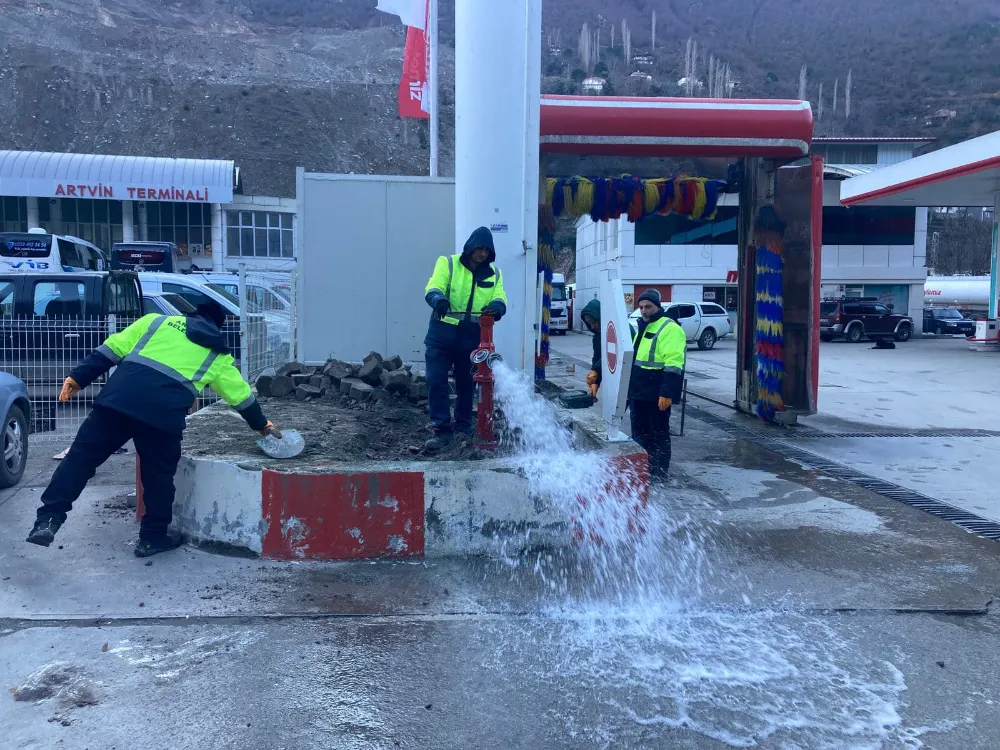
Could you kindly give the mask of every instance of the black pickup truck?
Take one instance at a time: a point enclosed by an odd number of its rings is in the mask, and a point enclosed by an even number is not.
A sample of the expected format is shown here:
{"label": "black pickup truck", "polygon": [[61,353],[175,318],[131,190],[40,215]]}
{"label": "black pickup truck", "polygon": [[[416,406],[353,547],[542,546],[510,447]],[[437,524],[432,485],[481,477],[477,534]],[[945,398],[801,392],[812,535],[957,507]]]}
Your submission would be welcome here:
{"label": "black pickup truck", "polygon": [[[75,365],[104,341],[111,332],[122,329],[143,315],[141,284],[134,273],[121,271],[60,273],[0,273],[0,369],[20,377],[26,384],[32,403],[56,400],[64,380]],[[93,396],[99,391],[100,383],[93,385]]]}

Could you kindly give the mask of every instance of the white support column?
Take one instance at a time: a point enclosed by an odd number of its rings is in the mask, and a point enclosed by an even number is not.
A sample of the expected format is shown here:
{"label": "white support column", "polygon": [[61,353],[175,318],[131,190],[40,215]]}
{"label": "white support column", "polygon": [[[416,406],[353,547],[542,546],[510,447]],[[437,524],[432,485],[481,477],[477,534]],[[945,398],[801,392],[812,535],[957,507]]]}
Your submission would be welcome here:
{"label": "white support column", "polygon": [[138,213],[139,235],[137,239],[140,241],[149,241],[148,223],[147,204],[141,201],[138,205]]}
{"label": "white support column", "polygon": [[494,241],[508,299],[508,315],[495,329],[496,348],[514,367],[533,369],[534,305],[536,281],[541,43],[541,0],[506,0],[499,2],[456,0],[456,239],[459,252],[470,234],[477,226],[495,226]]}
{"label": "white support column", "polygon": [[26,197],[26,214],[27,228],[28,230],[39,227],[39,205],[37,197]]}
{"label": "white support column", "polygon": [[133,210],[133,202],[129,200],[122,201],[123,233],[122,238],[124,243],[130,243],[135,241],[135,232]]}
{"label": "white support column", "polygon": [[997,285],[1000,280],[1000,191],[994,194],[994,207],[992,239],[991,280],[991,288],[989,306],[989,319],[996,319],[998,315],[998,294],[1000,290]]}
{"label": "white support column", "polygon": [[50,225],[48,231],[55,234],[63,234],[62,216],[61,207],[61,199],[50,199]]}
{"label": "white support column", "polygon": [[223,213],[221,204],[215,203],[212,206],[212,257],[213,271],[219,273],[225,271],[225,256],[223,244]]}

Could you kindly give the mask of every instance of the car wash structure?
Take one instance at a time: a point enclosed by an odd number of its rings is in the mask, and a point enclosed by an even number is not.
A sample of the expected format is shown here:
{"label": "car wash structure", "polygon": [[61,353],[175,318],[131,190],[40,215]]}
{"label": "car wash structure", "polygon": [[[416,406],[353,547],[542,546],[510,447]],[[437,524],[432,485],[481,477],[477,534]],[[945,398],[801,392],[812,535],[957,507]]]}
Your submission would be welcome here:
{"label": "car wash structure", "polygon": [[[822,161],[808,158],[814,123],[808,102],[780,101],[545,96],[540,107],[540,203],[539,272],[549,279],[554,217],[589,215],[595,222],[624,217],[633,222],[673,213],[695,219],[711,218],[723,193],[739,194],[739,291],[738,364],[735,398],[736,407],[770,421],[783,421],[816,411],[818,383],[818,328],[822,203]],[[544,315],[535,375],[542,376],[548,353]]]}

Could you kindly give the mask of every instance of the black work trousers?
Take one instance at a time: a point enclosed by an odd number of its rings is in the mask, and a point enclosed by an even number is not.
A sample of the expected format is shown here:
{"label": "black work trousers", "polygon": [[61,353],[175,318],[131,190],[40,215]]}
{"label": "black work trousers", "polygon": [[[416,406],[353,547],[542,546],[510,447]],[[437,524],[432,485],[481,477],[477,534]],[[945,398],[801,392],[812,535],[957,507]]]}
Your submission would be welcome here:
{"label": "black work trousers", "polygon": [[[425,357],[430,417],[437,434],[455,431],[467,433],[472,433],[472,420],[474,385],[470,356],[477,346],[470,346],[457,342],[449,347],[432,344],[427,344]],[[451,419],[450,392],[448,378],[453,370],[457,397],[455,404],[454,428]]]}
{"label": "black work trousers", "polygon": [[671,447],[669,423],[670,415],[670,407],[664,411],[659,410],[657,401],[631,400],[629,404],[631,420],[632,439],[647,451],[649,460],[650,477],[663,480],[667,475],[671,457]]}
{"label": "black work trousers", "polygon": [[54,517],[62,523],[90,479],[94,477],[97,469],[114,453],[132,439],[139,457],[145,513],[141,522],[140,538],[153,538],[165,534],[171,522],[175,490],[174,476],[181,454],[181,436],[155,429],[146,424],[114,410],[95,406],[80,428],[68,453],[56,470],[42,497],[42,505],[38,511],[38,518]]}

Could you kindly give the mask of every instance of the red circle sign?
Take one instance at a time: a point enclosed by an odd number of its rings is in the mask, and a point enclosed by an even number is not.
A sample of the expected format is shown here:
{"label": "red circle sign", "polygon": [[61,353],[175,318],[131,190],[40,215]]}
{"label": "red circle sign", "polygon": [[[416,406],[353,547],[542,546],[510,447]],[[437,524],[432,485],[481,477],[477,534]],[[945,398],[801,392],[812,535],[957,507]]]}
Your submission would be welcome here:
{"label": "red circle sign", "polygon": [[605,353],[610,373],[615,374],[618,362],[618,344],[616,328],[613,321],[609,321],[606,328],[606,332]]}

